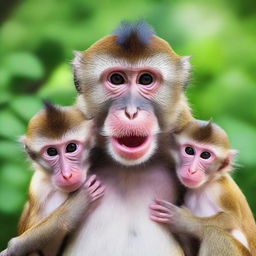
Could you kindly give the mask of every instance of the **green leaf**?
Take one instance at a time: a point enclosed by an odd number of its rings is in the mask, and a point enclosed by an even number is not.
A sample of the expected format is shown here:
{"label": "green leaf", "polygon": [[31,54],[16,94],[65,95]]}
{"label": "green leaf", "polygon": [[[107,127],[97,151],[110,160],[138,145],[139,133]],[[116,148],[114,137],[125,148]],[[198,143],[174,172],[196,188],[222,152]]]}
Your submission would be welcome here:
{"label": "green leaf", "polygon": [[[5,160],[9,160],[11,162],[18,160],[20,160],[24,159],[25,155],[22,151],[22,145],[17,142],[9,141],[5,140],[1,140],[0,143],[0,158]],[[13,156],[15,156],[15,159],[13,159]]]}
{"label": "green leaf", "polygon": [[44,73],[44,69],[40,61],[36,56],[31,53],[25,52],[16,52],[11,54],[6,58],[5,64],[10,73],[14,75],[33,79],[39,79],[43,77]]}
{"label": "green leaf", "polygon": [[21,193],[21,191],[17,188],[8,186],[10,185],[2,182],[0,182],[0,211],[7,213],[14,213],[19,210],[24,202],[26,197],[26,193]]}
{"label": "green leaf", "polygon": [[24,190],[27,185],[31,175],[30,174],[31,172],[26,171],[26,167],[23,163],[21,164],[5,163],[1,169],[0,177],[1,183],[7,184],[11,187],[14,187],[15,189],[19,188],[22,192]]}
{"label": "green leaf", "polygon": [[42,100],[35,96],[18,96],[20,97],[16,97],[12,102],[10,106],[12,110],[16,113],[21,117],[27,121],[42,107]]}
{"label": "green leaf", "polygon": [[241,161],[244,164],[252,166],[255,166],[255,146],[256,138],[255,127],[247,123],[242,120],[227,116],[223,115],[216,119],[216,122],[222,126],[227,132],[229,136],[231,143],[232,147],[239,150],[238,157]]}
{"label": "green leaf", "polygon": [[[5,109],[6,110],[0,111],[0,135],[5,137],[10,138],[13,140],[17,140],[20,135],[24,134],[25,130],[25,127],[19,119],[9,110]],[[26,111],[25,108],[24,111]]]}

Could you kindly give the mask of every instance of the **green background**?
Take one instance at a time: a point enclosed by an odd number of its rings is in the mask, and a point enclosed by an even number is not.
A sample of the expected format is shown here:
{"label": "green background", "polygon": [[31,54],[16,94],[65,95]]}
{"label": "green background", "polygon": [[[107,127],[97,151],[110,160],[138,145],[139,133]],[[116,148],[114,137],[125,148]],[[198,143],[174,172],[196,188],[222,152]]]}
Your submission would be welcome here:
{"label": "green background", "polygon": [[237,166],[234,176],[247,197],[252,209],[256,213],[255,191],[256,187],[256,53],[256,2],[252,0],[178,1],[129,0],[124,1],[54,0],[30,0],[26,1],[8,0],[0,2],[0,191],[0,249],[4,248],[7,242],[15,233],[18,218],[25,200],[28,183],[32,173],[30,164],[25,159],[22,147],[18,142],[18,137],[24,133],[27,122],[40,107],[42,98],[48,98],[59,104],[68,105],[73,103],[76,95],[73,85],[70,63],[73,57],[72,51],[85,49],[98,39],[107,34],[123,19],[133,20],[143,17],[153,26],[159,35],[168,41],[179,55],[192,55],[193,72],[190,86],[187,92],[195,117],[201,119],[212,119],[228,131],[231,139],[232,147],[238,149]]}

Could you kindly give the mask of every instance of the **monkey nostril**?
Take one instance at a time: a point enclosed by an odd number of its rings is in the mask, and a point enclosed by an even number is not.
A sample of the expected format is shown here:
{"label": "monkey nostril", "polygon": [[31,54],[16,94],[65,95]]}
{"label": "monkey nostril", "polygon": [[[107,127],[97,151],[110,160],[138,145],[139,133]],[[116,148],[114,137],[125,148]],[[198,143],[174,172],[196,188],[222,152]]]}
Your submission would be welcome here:
{"label": "monkey nostril", "polygon": [[66,180],[70,179],[72,177],[72,173],[66,173],[68,174],[63,174],[63,178]]}
{"label": "monkey nostril", "polygon": [[138,108],[125,108],[125,114],[128,119],[132,119],[131,120],[136,118],[138,114]]}
{"label": "monkey nostril", "polygon": [[194,174],[198,171],[194,170],[188,169],[188,173],[193,175]]}

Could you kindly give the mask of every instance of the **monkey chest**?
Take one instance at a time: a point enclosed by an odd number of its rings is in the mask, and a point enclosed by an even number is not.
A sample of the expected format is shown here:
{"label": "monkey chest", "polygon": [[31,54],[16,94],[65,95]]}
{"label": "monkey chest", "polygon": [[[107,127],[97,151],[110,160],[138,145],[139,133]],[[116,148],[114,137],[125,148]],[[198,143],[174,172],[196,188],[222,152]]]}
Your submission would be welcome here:
{"label": "monkey chest", "polygon": [[209,189],[209,191],[200,191],[188,192],[186,196],[185,197],[184,205],[193,212],[196,216],[203,217],[207,217],[212,216],[216,214],[222,210],[218,206],[217,201],[215,197],[216,193],[216,189]]}
{"label": "monkey chest", "polygon": [[129,188],[124,186],[120,187],[107,187],[105,195],[80,228],[72,237],[63,256],[73,255],[71,256],[100,256],[103,254],[106,256],[135,256],[139,255],[156,256],[183,255],[181,249],[169,230],[163,225],[151,221],[149,217],[149,206],[156,197],[165,199],[172,198],[171,181],[166,182],[171,178],[167,175],[164,180],[164,174],[160,177],[153,177],[146,179],[146,183],[141,180],[133,181],[125,181]]}

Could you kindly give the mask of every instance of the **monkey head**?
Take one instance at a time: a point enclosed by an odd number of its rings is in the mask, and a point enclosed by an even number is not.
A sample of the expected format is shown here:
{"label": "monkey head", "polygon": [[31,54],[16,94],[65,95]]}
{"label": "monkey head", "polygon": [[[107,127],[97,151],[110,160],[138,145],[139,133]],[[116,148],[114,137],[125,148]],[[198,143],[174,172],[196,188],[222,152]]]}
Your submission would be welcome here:
{"label": "monkey head", "polygon": [[86,50],[81,52],[76,51],[73,66],[75,84],[79,94],[77,103],[86,116],[100,120],[97,124],[101,134],[106,138],[107,150],[113,159],[124,165],[135,165],[147,161],[158,146],[157,134],[164,130],[170,130],[183,125],[192,118],[183,92],[188,80],[190,66],[188,57],[179,57],[172,49],[167,42],[155,35],[151,27],[145,23],[140,21],[135,23],[124,22],[111,34],[98,41]]}
{"label": "monkey head", "polygon": [[86,178],[88,166],[88,151],[94,144],[93,124],[93,120],[85,120],[83,113],[74,106],[66,107],[62,107],[46,102],[44,108],[39,112],[30,120],[26,134],[22,137],[22,141],[28,154],[35,165],[40,166],[42,170],[48,173],[53,185],[57,188],[66,192],[72,192],[79,188],[84,182]]}
{"label": "monkey head", "polygon": [[225,131],[215,123],[198,120],[193,120],[183,128],[184,129],[176,134],[177,141],[180,146],[180,156],[181,162],[177,169],[177,174],[179,179],[186,187],[193,188],[197,188],[208,182],[212,181],[214,179],[218,179],[223,173],[232,169],[232,160],[237,151],[230,149],[229,139]]}

